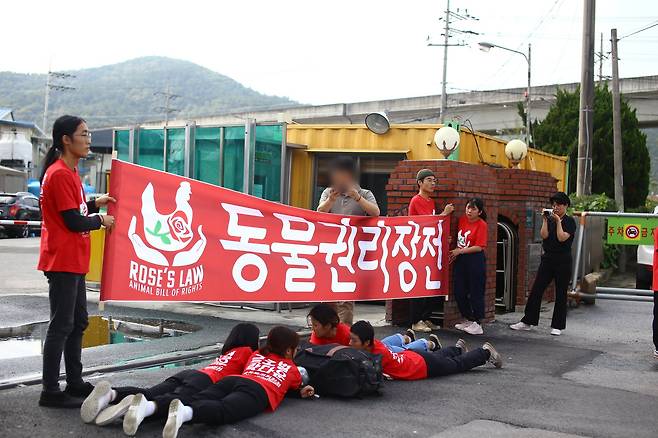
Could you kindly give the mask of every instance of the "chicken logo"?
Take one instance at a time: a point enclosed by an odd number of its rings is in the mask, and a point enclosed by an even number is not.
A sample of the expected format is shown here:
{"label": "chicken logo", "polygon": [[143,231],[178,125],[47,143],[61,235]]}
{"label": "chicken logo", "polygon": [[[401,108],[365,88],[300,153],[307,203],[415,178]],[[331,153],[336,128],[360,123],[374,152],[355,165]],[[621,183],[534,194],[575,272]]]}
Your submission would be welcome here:
{"label": "chicken logo", "polygon": [[202,225],[198,226],[199,239],[191,247],[187,249],[194,239],[194,233],[192,228],[193,212],[189,202],[192,193],[190,183],[184,180],[180,184],[175,196],[176,206],[175,210],[168,214],[162,214],[156,209],[153,184],[149,183],[145,188],[141,197],[142,203],[141,212],[143,223],[143,233],[146,243],[137,232],[137,217],[133,216],[127,233],[138,259],[154,264],[165,266],[170,266],[167,254],[175,253],[171,266],[186,266],[196,263],[202,255],[206,245],[206,238],[202,231]]}
{"label": "chicken logo", "polygon": [[471,230],[469,230],[462,234],[462,230],[458,230],[457,243],[457,247],[462,248],[466,248],[470,246],[470,242],[468,242],[468,237],[471,232]]}

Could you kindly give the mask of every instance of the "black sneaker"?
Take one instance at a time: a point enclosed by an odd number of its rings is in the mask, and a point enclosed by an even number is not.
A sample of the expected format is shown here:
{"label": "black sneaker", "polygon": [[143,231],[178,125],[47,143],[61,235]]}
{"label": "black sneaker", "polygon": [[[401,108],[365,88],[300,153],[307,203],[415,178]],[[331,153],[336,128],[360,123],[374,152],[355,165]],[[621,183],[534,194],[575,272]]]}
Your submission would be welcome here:
{"label": "black sneaker", "polygon": [[414,330],[410,328],[405,331],[405,335],[409,337],[411,339],[411,343],[412,342],[416,340],[416,334]]}
{"label": "black sneaker", "polygon": [[73,397],[77,397],[86,398],[93,391],[94,387],[91,383],[87,382],[83,382],[83,383],[72,385],[67,384],[66,388],[65,388],[64,392]]}
{"label": "black sneaker", "polygon": [[80,408],[83,402],[83,398],[74,397],[65,392],[61,391],[42,391],[39,401],[39,405],[43,407],[62,408]]}
{"label": "black sneaker", "polygon": [[430,334],[428,339],[434,343],[434,349],[433,347],[432,351],[437,351],[441,349],[443,347],[442,346],[439,339],[437,335],[433,334]]}

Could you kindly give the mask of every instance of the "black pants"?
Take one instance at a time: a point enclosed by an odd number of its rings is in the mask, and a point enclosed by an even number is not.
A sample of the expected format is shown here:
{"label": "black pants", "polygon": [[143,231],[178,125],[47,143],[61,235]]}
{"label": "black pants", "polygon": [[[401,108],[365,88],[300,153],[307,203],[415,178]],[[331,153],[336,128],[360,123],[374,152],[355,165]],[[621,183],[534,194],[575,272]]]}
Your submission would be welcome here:
{"label": "black pants", "polygon": [[193,410],[193,422],[219,425],[233,423],[256,415],[266,410],[270,404],[266,393],[262,386],[251,380],[238,376],[230,376],[223,379],[192,397],[192,401],[188,404]]}
{"label": "black pants", "polygon": [[486,259],[484,252],[476,252],[478,253],[463,254],[458,256],[453,264],[454,293],[460,312],[463,317],[471,321],[479,322],[484,318],[485,310]]}
{"label": "black pants", "polygon": [[654,291],[654,297],[653,320],[653,341],[655,348],[656,351],[658,351],[658,292]]}
{"label": "black pants", "polygon": [[462,350],[456,347],[445,347],[435,352],[418,352],[424,359],[427,366],[428,378],[445,376],[458,373],[462,373],[478,366],[484,365],[488,360],[490,355],[489,351],[479,348],[462,354]]}
{"label": "black pants", "polygon": [[542,298],[545,290],[549,285],[551,281],[555,281],[555,301],[551,327],[562,330],[566,328],[567,289],[572,270],[572,262],[570,253],[552,255],[544,254],[541,259],[540,265],[538,269],[532,289],[525,308],[525,314],[521,321],[530,325],[538,325]]}
{"label": "black pants", "polygon": [[409,299],[409,325],[412,325],[421,321],[429,320],[431,316],[433,309],[436,305],[437,299],[433,297],[424,297],[426,298]]}
{"label": "black pants", "polygon": [[154,417],[159,418],[166,417],[170,402],[175,399],[179,399],[185,404],[189,403],[194,395],[211,386],[213,383],[210,377],[204,373],[196,370],[184,370],[168,378],[162,382],[152,387],[148,388],[130,387],[131,386],[112,388],[117,391],[117,396],[114,402],[118,402],[128,395],[142,393],[146,399],[155,403],[157,407]]}
{"label": "black pants", "polygon": [[43,368],[42,381],[44,391],[60,391],[59,380],[61,358],[63,352],[65,364],[67,385],[82,384],[82,371],[81,354],[83,333],[88,325],[88,318],[86,296],[85,275],[65,272],[45,272],[49,285],[50,319],[43,349]]}

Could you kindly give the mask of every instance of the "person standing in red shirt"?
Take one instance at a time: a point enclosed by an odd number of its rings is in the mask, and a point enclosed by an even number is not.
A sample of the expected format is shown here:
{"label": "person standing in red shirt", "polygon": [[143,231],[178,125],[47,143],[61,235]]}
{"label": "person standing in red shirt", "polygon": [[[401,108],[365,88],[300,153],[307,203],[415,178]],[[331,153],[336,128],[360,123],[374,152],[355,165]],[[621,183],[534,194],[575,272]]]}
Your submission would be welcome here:
{"label": "person standing in red shirt", "polygon": [[333,307],[328,304],[322,303],[314,306],[307,316],[312,331],[309,342],[314,345],[338,344],[348,346],[350,339],[350,327],[346,324],[340,322],[338,313]]}
{"label": "person standing in red shirt", "polygon": [[653,273],[652,288],[654,292],[653,324],[652,328],[653,332],[654,353],[653,355],[655,359],[658,359],[658,229],[654,229],[654,244],[653,267]]}
{"label": "person standing in red shirt", "polygon": [[382,358],[382,372],[394,380],[417,380],[454,374],[461,373],[490,362],[497,368],[502,368],[502,357],[490,343],[485,343],[482,347],[468,352],[465,342],[460,339],[455,347],[447,347],[431,352],[426,352],[406,350],[398,353],[392,352],[381,341],[374,339],[374,328],[366,321],[359,321],[351,326],[351,338],[350,347],[366,351],[372,354],[379,354]]}
{"label": "person standing in red shirt", "polygon": [[[77,169],[79,160],[90,154],[91,134],[85,121],[78,117],[66,115],[60,117],[54,122],[52,135],[53,143],[45,158],[41,178],[41,191],[40,204],[42,212],[42,223],[38,269],[44,272],[49,284],[50,319],[43,349],[43,388],[39,402],[40,406],[57,407],[80,407],[82,401],[93,389],[92,385],[82,380],[81,346],[83,333],[88,324],[86,297],[85,274],[89,271],[90,249],[89,231],[105,226],[110,230],[114,223],[114,217],[89,213],[98,213],[99,208],[116,200],[106,194],[87,203]],[[67,388],[62,392],[59,385],[60,367],[62,352],[65,360]]]}
{"label": "person standing in red shirt", "polygon": [[207,366],[199,370],[184,370],[149,388],[131,387],[112,387],[108,381],[99,382],[81,406],[81,417],[84,423],[95,422],[99,427],[110,424],[123,416],[124,431],[129,435],[134,435],[145,417],[165,418],[171,400],[177,398],[187,402],[192,395],[200,392],[228,375],[241,374],[253,352],[259,348],[259,328],[250,323],[239,323],[233,327],[223,345],[220,356]]}
{"label": "person standing in red shirt", "polygon": [[453,263],[454,294],[461,314],[465,318],[464,322],[456,324],[455,328],[474,335],[480,335],[484,333],[481,324],[485,311],[485,296],[486,262],[484,251],[486,247],[488,238],[488,232],[483,202],[480,198],[472,198],[467,203],[464,217],[460,217],[458,225],[457,247],[450,252],[450,258]]}
{"label": "person standing in red shirt", "polygon": [[299,394],[303,399],[314,396],[314,388],[308,385],[303,386],[301,375],[293,360],[299,341],[297,333],[283,326],[276,326],[269,331],[266,345],[258,351],[253,353],[243,371],[240,375],[229,376],[192,397],[192,401],[186,404],[177,399],[171,402],[167,421],[163,430],[163,438],[176,438],[180,427],[186,422],[202,423],[218,425],[233,423],[256,415],[267,410],[274,411],[289,391],[299,390]]}
{"label": "person standing in red shirt", "polygon": [[[436,178],[433,172],[429,169],[421,169],[417,174],[417,182],[419,189],[418,194],[413,197],[409,203],[408,212],[409,216],[418,215],[435,215],[435,204],[432,197],[436,183]],[[410,300],[409,305],[410,312],[409,319],[411,330],[421,332],[428,333],[434,330],[438,330],[440,327],[434,324],[430,319],[433,305],[435,301],[431,298],[418,298]],[[449,216],[454,210],[453,204],[447,204],[440,216]]]}

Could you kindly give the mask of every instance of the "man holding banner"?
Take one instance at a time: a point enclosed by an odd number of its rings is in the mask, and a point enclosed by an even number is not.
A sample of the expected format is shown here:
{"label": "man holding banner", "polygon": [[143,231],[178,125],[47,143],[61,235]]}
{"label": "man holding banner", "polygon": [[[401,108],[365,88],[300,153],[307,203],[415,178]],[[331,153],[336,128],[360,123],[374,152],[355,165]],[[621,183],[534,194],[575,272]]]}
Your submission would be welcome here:
{"label": "man holding banner", "polygon": [[[369,216],[374,217],[379,216],[380,211],[375,198],[371,191],[361,188],[356,182],[357,169],[354,160],[349,157],[338,157],[332,161],[330,169],[330,178],[331,186],[325,189],[321,195],[317,211],[342,215],[361,216]],[[340,320],[344,324],[351,325],[353,321],[354,301],[340,301],[335,304]]]}

